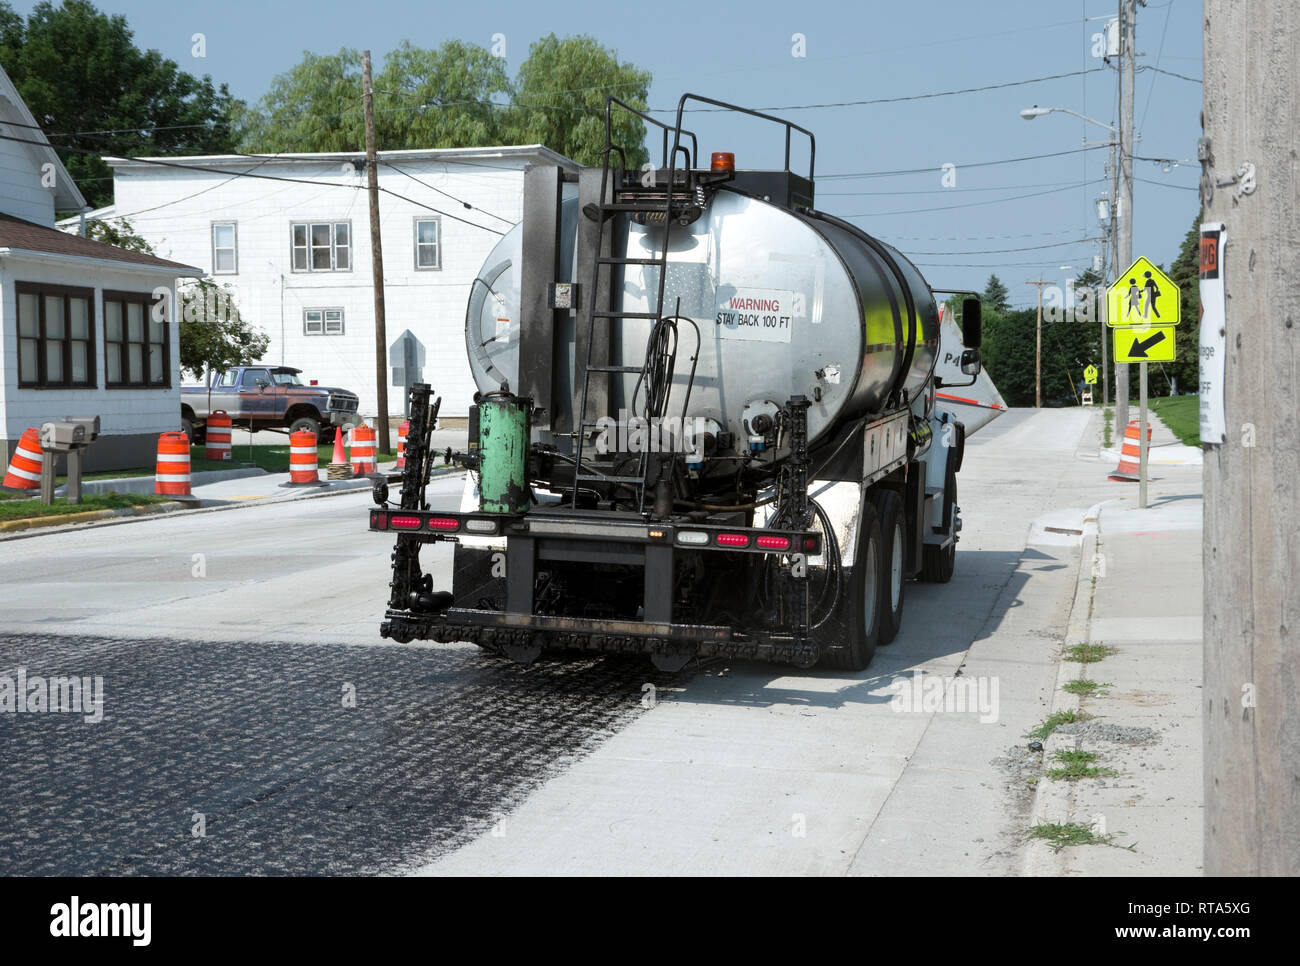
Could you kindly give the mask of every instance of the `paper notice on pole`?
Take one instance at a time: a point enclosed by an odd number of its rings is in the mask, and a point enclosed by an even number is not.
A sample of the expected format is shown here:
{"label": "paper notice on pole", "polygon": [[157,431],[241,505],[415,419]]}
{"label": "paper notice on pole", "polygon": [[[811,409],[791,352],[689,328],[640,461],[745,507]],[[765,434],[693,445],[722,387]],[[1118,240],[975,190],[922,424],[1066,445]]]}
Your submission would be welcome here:
{"label": "paper notice on pole", "polygon": [[1226,242],[1226,231],[1221,223],[1201,225],[1199,255],[1199,289],[1201,312],[1199,343],[1199,398],[1200,438],[1203,443],[1219,445],[1226,442],[1226,424],[1224,406],[1225,357],[1226,353],[1226,303],[1223,265]]}

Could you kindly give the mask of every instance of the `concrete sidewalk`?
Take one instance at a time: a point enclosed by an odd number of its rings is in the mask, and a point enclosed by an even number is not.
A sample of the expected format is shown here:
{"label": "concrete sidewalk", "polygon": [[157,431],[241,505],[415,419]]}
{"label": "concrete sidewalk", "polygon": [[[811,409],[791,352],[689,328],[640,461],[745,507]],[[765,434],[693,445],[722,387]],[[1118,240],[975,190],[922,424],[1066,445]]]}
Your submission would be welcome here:
{"label": "concrete sidewalk", "polygon": [[[1077,589],[1063,651],[1080,644],[1107,648],[1100,660],[1088,663],[1062,658],[1052,712],[1078,712],[1088,719],[1060,726],[1044,741],[1043,774],[1036,787],[1033,824],[1078,825],[1089,829],[1099,844],[1053,849],[1042,840],[1028,842],[1024,871],[1031,875],[1185,876],[1201,874],[1203,802],[1200,699],[1202,682],[1202,500],[1200,467],[1153,466],[1149,508],[1136,509],[1136,490],[1098,505],[1086,523]],[[1087,765],[1105,770],[1101,778],[1051,779],[1045,772],[1065,765],[1059,754],[1083,751],[1098,756]],[[1100,685],[1092,695],[1065,692],[1067,683],[1083,679]]]}
{"label": "concrete sidewalk", "polygon": [[[1152,410],[1148,410],[1148,422],[1150,430],[1150,439],[1148,449],[1148,462],[1150,466],[1200,466],[1203,462],[1203,455],[1200,447],[1184,445]],[[1099,450],[1099,458],[1118,462],[1124,440],[1124,427],[1112,427],[1112,448]],[[1138,420],[1137,408],[1130,408],[1130,421]]]}

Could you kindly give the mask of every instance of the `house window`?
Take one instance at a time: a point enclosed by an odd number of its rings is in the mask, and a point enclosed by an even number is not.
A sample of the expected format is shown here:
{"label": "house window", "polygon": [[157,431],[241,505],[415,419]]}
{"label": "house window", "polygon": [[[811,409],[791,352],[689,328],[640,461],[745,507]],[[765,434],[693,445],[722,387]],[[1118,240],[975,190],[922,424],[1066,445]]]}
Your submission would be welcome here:
{"label": "house window", "polygon": [[344,333],[343,308],[330,308],[328,309],[305,309],[304,314],[304,335],[340,335]]}
{"label": "house window", "polygon": [[417,270],[429,270],[440,269],[440,219],[419,217],[415,221],[415,266]]}
{"label": "house window", "polygon": [[213,274],[238,274],[237,250],[237,227],[235,222],[214,222],[211,227],[212,233],[212,256]]}
{"label": "house window", "polygon": [[333,223],[293,223],[291,227],[292,249],[292,271],[297,272],[310,272],[351,271],[351,249],[350,222]]}
{"label": "house window", "polygon": [[150,293],[104,291],[104,333],[106,384],[108,388],[168,388],[170,384],[169,326],[165,313],[165,303],[161,300],[156,301]]}
{"label": "house window", "polygon": [[35,388],[56,387],[94,387],[98,384],[94,353],[93,289],[15,282],[18,316],[19,386]]}

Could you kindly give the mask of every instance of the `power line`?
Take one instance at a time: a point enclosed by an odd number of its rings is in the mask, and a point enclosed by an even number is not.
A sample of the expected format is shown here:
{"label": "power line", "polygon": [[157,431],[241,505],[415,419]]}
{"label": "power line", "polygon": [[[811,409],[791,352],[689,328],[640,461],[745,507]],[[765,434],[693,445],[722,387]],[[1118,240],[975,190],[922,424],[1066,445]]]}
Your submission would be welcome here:
{"label": "power line", "polygon": [[[953,163],[954,168],[961,169],[984,167],[1072,155],[1097,150],[1107,145],[1100,144],[1091,146],[1043,154],[988,161]],[[917,174],[933,174],[938,168],[933,165],[927,167],[883,171],[829,174],[822,174],[817,177],[818,181],[884,177]]]}
{"label": "power line", "polygon": [[890,234],[880,236],[883,240],[932,241],[936,240],[951,241],[987,241],[993,239],[1004,239],[1038,237],[1043,237],[1068,233],[1074,233],[1077,229],[1060,229],[1046,232],[994,235],[986,234],[975,236],[911,236]]}
{"label": "power line", "polygon": [[[338,182],[329,182],[254,173],[250,170],[230,176],[225,183],[238,177],[246,177],[264,180],[322,186],[333,186],[354,190],[356,186]],[[417,206],[464,224],[499,235],[506,233],[473,222],[402,195],[382,186],[379,190]],[[179,168],[185,170],[224,175],[229,173],[220,169],[153,158],[128,157],[123,159],[150,165]],[[7,135],[0,135],[0,139],[19,143],[49,146],[41,142],[26,140]],[[77,153],[98,156],[98,152],[80,148],[68,147],[64,149]],[[274,159],[269,157],[262,162]]]}
{"label": "power line", "polygon": [[[767,111],[785,111],[872,105],[904,102],[973,93],[1022,86],[1054,80],[1079,76],[1105,70],[1107,68],[1090,68],[1083,70],[1063,73],[1021,80],[961,89],[902,96],[837,102],[759,107],[754,110]],[[683,113],[710,113],[727,112],[726,108],[709,108],[687,109]],[[676,109],[648,109],[653,113],[676,113]]]}
{"label": "power line", "polygon": [[492,213],[481,208],[477,208],[464,200],[456,197],[441,189],[422,181],[391,162],[380,159],[380,163],[402,174],[423,187],[443,195],[459,203],[469,210],[477,210],[487,215],[512,226],[516,223],[515,221]]}
{"label": "power line", "polygon": [[1150,65],[1140,66],[1134,69],[1140,71],[1150,70],[1186,81],[1198,84],[1203,84],[1203,80],[1178,73]]}
{"label": "power line", "polygon": [[1134,181],[1155,185],[1168,188],[1172,188],[1180,190],[1195,191],[1199,191],[1199,186],[1192,186],[1180,185],[1148,179],[1138,177],[1134,177]]}
{"label": "power line", "polygon": [[[1173,7],[1171,2],[1166,9],[1166,19],[1163,26],[1154,69],[1158,69],[1162,55]],[[1153,94],[1156,78],[1153,77],[1152,82],[1148,89],[1148,94],[1144,108],[1141,122],[1139,128],[1145,128],[1145,119],[1149,111],[1151,99]]]}
{"label": "power line", "polygon": [[966,252],[938,251],[922,251],[910,252],[909,255],[928,256],[953,256],[1008,253],[1017,253],[1031,251],[1043,250],[1096,241],[1094,238],[1081,238],[1068,241],[1025,247],[994,250],[973,250]]}
{"label": "power line", "polygon": [[1046,268],[1060,265],[1059,260],[1055,261],[1025,262],[968,263],[926,263],[918,262],[914,263],[919,267],[938,268],[1011,268],[1025,267],[1032,268]]}
{"label": "power line", "polygon": [[992,205],[1038,197],[1098,183],[1104,179],[1097,180],[1044,191],[1009,197],[955,205],[941,206],[926,208],[855,214],[842,216],[848,218],[871,218],[939,211],[945,211],[978,206]]}
{"label": "power line", "polygon": [[[837,197],[859,196],[937,194],[961,194],[969,192],[977,192],[1001,190],[1019,190],[1027,188],[1077,186],[1079,182],[1053,182],[1051,183],[1021,184],[1013,185],[958,188],[944,188],[909,190],[855,191],[840,192],[830,191],[817,192],[818,197],[832,196]],[[935,169],[926,169],[931,172]]]}

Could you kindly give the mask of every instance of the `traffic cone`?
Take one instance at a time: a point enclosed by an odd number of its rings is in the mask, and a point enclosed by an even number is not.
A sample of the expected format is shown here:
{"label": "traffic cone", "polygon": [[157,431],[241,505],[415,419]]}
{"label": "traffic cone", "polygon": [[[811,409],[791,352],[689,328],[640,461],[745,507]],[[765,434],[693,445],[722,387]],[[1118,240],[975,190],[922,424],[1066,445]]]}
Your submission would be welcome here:
{"label": "traffic cone", "polygon": [[326,467],[326,474],[327,480],[341,480],[351,478],[353,474],[351,465],[345,455],[343,439],[346,427],[340,426],[335,429],[333,451],[330,464]]}
{"label": "traffic cone", "polygon": [[28,428],[21,436],[2,484],[5,489],[23,491],[39,489],[44,455],[41,448],[39,431],[34,428]]}
{"label": "traffic cone", "polygon": [[[1119,463],[1117,469],[1107,478],[1112,481],[1129,482],[1138,482],[1140,478],[1140,434],[1137,420],[1132,420],[1127,425]],[[1147,438],[1149,443],[1151,436],[1151,429],[1148,425]]]}

